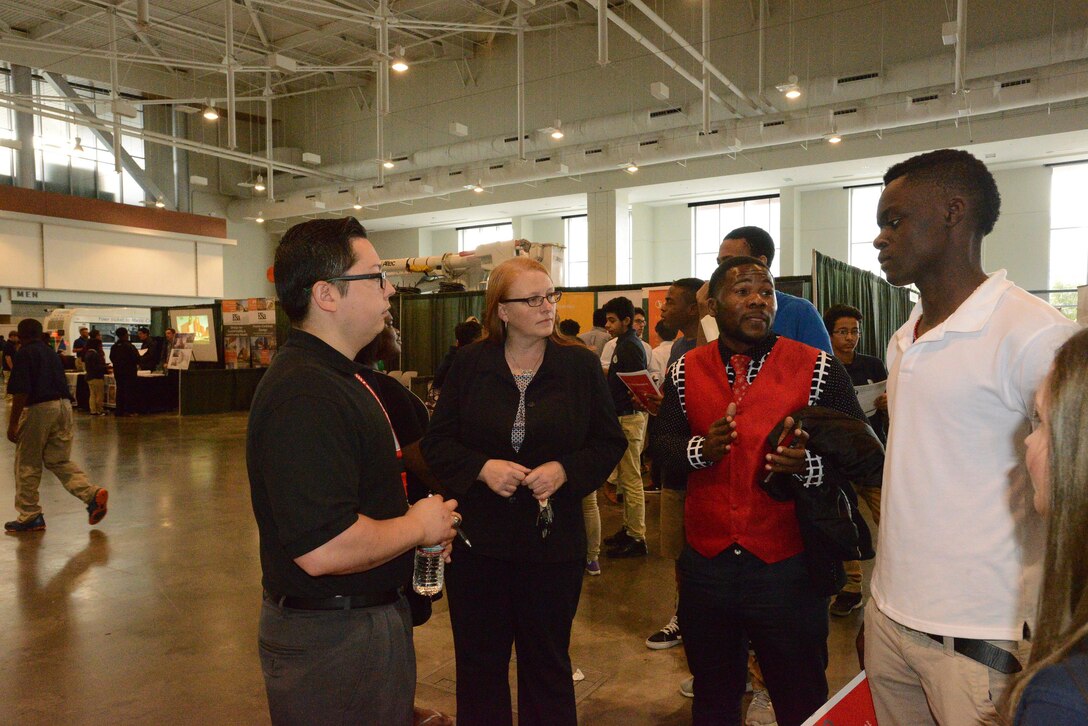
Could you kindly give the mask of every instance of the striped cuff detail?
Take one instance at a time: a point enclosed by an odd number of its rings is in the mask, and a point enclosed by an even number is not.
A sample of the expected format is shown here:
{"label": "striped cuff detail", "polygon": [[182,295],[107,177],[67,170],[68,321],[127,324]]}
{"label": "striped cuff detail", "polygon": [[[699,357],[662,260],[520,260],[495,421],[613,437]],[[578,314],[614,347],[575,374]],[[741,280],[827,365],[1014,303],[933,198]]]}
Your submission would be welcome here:
{"label": "striped cuff detail", "polygon": [[686,453],[689,465],[694,469],[702,469],[711,466],[714,462],[706,461],[702,456],[702,450],[705,437],[701,436],[694,436],[688,441]]}
{"label": "striped cuff detail", "polygon": [[795,475],[802,483],[805,488],[821,486],[823,484],[824,470],[821,456],[807,449],[805,450],[806,468],[806,474],[802,475]]}

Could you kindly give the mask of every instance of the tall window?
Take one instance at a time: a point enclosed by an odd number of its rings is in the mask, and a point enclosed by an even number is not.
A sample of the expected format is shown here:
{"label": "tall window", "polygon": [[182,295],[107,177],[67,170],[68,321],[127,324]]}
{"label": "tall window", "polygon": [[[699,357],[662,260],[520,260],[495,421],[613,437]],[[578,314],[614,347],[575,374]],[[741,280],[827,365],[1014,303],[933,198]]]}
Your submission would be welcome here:
{"label": "tall window", "polygon": [[458,252],[474,251],[478,245],[513,239],[513,228],[511,222],[458,228]]}
{"label": "tall window", "polygon": [[[145,191],[127,171],[116,174],[113,151],[97,138],[89,128],[58,119],[35,116],[35,152],[36,172],[40,188],[48,191],[138,205],[148,199]],[[71,82],[79,97],[97,110],[98,117],[105,122],[112,122],[113,118],[109,104],[110,92],[89,85]],[[34,93],[42,98],[43,105],[62,111],[68,110],[68,105],[46,81],[36,77],[33,82]],[[146,168],[143,139],[123,134],[122,147],[140,168]],[[123,127],[143,129],[143,110],[137,107],[134,117],[121,115],[121,123]],[[3,167],[0,158],[0,174]]]}
{"label": "tall window", "polygon": [[1051,189],[1049,290],[1069,290],[1073,292],[1050,293],[1050,302],[1071,318],[1076,318],[1076,288],[1081,285],[1088,284],[1088,221],[1084,216],[1084,193],[1088,186],[1088,163],[1053,166]]}
{"label": "tall window", "polygon": [[[15,155],[12,149],[5,147],[0,147],[0,183],[12,185],[14,178],[14,163]],[[13,119],[13,113],[9,108],[0,109],[0,138],[7,140],[15,140],[15,135]],[[11,80],[10,73],[0,73],[0,93],[11,94]]]}
{"label": "tall window", "polygon": [[766,229],[775,241],[776,247],[775,257],[771,265],[772,274],[777,276],[780,271],[780,200],[778,195],[773,195],[728,201],[690,204],[692,211],[693,273],[697,278],[708,279],[716,268],[718,251],[724,235],[736,228],[744,226],[755,226]]}
{"label": "tall window", "polygon": [[584,215],[564,217],[565,261],[565,286],[574,287],[583,287],[588,286],[588,217]]}
{"label": "tall window", "polygon": [[883,185],[877,184],[849,188],[849,263],[855,267],[872,272],[877,275],[884,276],[877,258],[878,252],[872,243],[880,230],[876,223],[876,212]]}

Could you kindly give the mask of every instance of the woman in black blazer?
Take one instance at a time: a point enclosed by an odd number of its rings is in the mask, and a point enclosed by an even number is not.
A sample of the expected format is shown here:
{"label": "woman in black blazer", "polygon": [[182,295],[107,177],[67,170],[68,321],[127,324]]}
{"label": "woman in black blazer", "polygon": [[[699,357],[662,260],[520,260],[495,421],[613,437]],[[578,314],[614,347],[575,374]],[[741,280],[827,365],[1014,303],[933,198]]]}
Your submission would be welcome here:
{"label": "woman in black blazer", "polygon": [[555,328],[555,304],[559,298],[545,267],[525,256],[499,264],[489,277],[483,320],[488,337],[463,349],[455,358],[423,445],[423,455],[440,482],[457,496],[471,548],[458,539],[446,577],[457,667],[457,719],[460,726],[512,724],[510,692],[507,679],[512,643],[517,651],[519,724],[575,725],[577,720],[569,654],[570,630],[579,599],[587,543],[580,500],[601,485],[627,448],[598,359],[587,348],[560,337]]}

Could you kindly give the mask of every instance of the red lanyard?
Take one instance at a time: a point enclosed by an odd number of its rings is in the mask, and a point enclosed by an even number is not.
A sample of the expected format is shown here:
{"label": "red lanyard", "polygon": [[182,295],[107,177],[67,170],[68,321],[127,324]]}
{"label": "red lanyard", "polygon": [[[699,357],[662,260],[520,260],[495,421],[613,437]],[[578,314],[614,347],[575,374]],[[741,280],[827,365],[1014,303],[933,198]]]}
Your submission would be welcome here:
{"label": "red lanyard", "polygon": [[356,373],[355,377],[370,393],[374,398],[385,416],[394,440],[396,457],[401,469],[401,480],[407,498],[407,475],[403,461],[403,453],[398,438],[394,429],[387,411],[380,398],[374,390],[360,374]]}

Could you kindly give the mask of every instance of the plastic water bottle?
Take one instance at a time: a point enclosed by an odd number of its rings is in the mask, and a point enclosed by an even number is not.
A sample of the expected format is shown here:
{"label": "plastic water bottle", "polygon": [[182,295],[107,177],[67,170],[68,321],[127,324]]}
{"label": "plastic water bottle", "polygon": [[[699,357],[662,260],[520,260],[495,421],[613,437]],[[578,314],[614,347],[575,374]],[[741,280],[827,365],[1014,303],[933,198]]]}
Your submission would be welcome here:
{"label": "plastic water bottle", "polygon": [[443,548],[440,544],[435,546],[420,546],[416,548],[414,563],[413,588],[415,592],[428,597],[438,594],[443,589],[444,579],[444,571]]}

